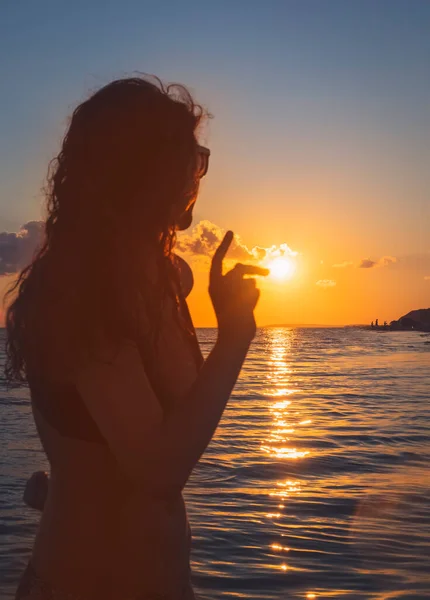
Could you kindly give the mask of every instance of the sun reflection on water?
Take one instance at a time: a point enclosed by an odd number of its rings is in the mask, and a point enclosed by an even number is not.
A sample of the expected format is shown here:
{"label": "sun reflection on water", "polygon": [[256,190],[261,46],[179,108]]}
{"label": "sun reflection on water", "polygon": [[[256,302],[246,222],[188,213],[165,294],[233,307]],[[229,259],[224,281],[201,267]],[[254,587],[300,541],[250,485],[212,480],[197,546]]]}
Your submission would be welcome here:
{"label": "sun reflection on water", "polygon": [[262,446],[261,449],[263,451],[273,455],[277,458],[286,458],[293,459],[302,458],[308,455],[310,451],[299,451],[295,448],[285,447],[277,448]]}
{"label": "sun reflection on water", "polygon": [[[284,328],[267,330],[269,357],[267,363],[267,375],[268,385],[265,391],[266,396],[271,400],[268,409],[272,420],[272,424],[265,439],[260,446],[261,452],[272,457],[277,460],[296,462],[310,455],[309,449],[300,447],[299,439],[302,428],[311,424],[311,419],[307,418],[307,414],[302,414],[299,406],[295,406],[294,395],[299,391],[294,382],[292,362],[292,350],[295,334],[295,330]],[[288,507],[289,498],[299,496],[302,490],[303,482],[293,478],[277,481],[276,487],[267,493],[276,503],[266,517],[272,520],[273,526],[277,529],[279,521],[285,515],[281,511]],[[283,533],[279,533],[281,539],[273,540],[270,547],[274,557],[284,552],[289,552],[291,548],[284,545]],[[277,563],[276,568],[286,571],[290,570],[290,566],[283,563]]]}
{"label": "sun reflection on water", "polygon": [[283,547],[282,545],[274,543],[271,546],[272,549],[278,551],[285,551],[287,552],[291,549],[287,547]]}
{"label": "sun reflection on water", "polygon": [[298,391],[293,385],[292,380],[291,352],[296,330],[284,328],[275,328],[267,331],[269,343],[269,353],[267,377],[270,385],[266,391],[268,397],[276,399],[269,407],[273,422],[273,425],[265,441],[261,446],[261,451],[278,459],[286,459],[295,460],[309,456],[309,451],[300,449],[290,444],[291,440],[290,435],[296,432],[298,428],[310,424],[311,420],[302,416],[297,421],[297,410],[291,411],[293,400],[289,398]]}
{"label": "sun reflection on water", "polygon": [[289,480],[283,483],[281,482],[277,482],[277,486],[281,487],[281,490],[277,490],[269,493],[270,496],[275,496],[282,499],[282,500],[294,494],[300,495],[301,489],[301,483],[298,481],[291,481]]}

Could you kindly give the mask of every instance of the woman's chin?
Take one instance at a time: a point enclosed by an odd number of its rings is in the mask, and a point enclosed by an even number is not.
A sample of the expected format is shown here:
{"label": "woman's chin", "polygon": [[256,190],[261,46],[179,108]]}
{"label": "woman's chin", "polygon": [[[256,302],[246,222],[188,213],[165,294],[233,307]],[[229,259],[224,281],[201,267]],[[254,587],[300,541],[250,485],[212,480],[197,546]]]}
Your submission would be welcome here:
{"label": "woman's chin", "polygon": [[177,231],[182,231],[187,229],[191,226],[192,222],[192,211],[184,213],[178,220],[177,227]]}

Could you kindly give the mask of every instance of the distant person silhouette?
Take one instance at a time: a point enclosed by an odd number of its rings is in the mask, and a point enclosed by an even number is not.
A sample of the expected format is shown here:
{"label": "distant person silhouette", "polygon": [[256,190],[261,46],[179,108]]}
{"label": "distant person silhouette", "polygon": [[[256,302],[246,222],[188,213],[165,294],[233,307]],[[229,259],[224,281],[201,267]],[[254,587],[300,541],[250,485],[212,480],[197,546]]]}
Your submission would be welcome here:
{"label": "distant person silhouette", "polygon": [[209,292],[218,321],[218,339],[204,362],[185,298],[193,284],[189,266],[173,254],[176,231],[190,226],[201,178],[208,170],[209,150],[199,145],[195,133],[205,113],[183,86],[165,86],[158,80],[139,77],[114,81],[98,91],[75,109],[59,154],[50,168],[45,236],[41,248],[10,291],[11,303],[7,313],[7,362],[5,371],[8,382],[28,381],[35,422],[50,465],[50,476],[42,472],[34,473],[25,490],[24,501],[43,511],[29,562],[16,594],[16,600],[193,599],[194,594],[190,584],[190,534],[182,492],[190,475],[215,432],[256,331],[254,311],[260,294],[254,280],[243,276],[268,274],[266,269],[239,264],[224,276],[222,263],[234,236],[228,231],[212,259]]}
{"label": "distant person silhouette", "polygon": [[375,322],[375,327],[379,327],[379,322],[377,318]]}

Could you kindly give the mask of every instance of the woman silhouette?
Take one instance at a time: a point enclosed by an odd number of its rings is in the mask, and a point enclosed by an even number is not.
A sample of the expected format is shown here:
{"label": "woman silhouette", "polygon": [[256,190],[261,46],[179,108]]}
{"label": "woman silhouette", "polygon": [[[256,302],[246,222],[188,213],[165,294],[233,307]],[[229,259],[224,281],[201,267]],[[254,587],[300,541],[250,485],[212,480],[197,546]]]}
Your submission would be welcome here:
{"label": "woman silhouette", "polygon": [[194,599],[190,581],[190,534],[181,491],[215,431],[255,333],[254,309],[259,295],[254,279],[243,275],[267,274],[262,268],[239,265],[223,276],[222,262],[234,235],[229,231],[212,258],[209,291],[218,321],[218,339],[206,362],[202,357],[185,299],[190,268],[173,254],[175,232],[190,225],[200,179],[208,169],[209,150],[198,145],[195,132],[204,114],[185,88],[139,78],[116,80],[98,91],[74,110],[59,156],[52,164],[48,180],[45,240],[32,262],[21,273],[10,293],[11,302],[7,314],[7,380],[29,382],[35,424],[50,465],[50,481],[31,557],[16,594],[17,600],[104,599]]}

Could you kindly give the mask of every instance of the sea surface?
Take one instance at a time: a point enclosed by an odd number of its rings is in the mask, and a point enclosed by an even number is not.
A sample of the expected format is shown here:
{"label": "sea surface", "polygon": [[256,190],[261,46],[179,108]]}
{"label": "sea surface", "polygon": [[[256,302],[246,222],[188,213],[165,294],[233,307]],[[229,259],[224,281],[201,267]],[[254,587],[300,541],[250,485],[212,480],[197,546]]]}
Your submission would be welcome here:
{"label": "sea surface", "polygon": [[[193,568],[195,588],[203,600],[230,599],[366,599],[383,600],[430,599],[430,336],[413,332],[375,332],[351,328],[267,328],[259,330],[218,431],[187,486],[186,497],[193,536]],[[28,558],[38,519],[37,513],[22,504],[24,483],[34,470],[48,468],[34,429],[26,387],[7,392],[0,382],[0,599],[12,599],[14,586]],[[215,341],[216,330],[202,329],[197,332],[205,354]]]}

